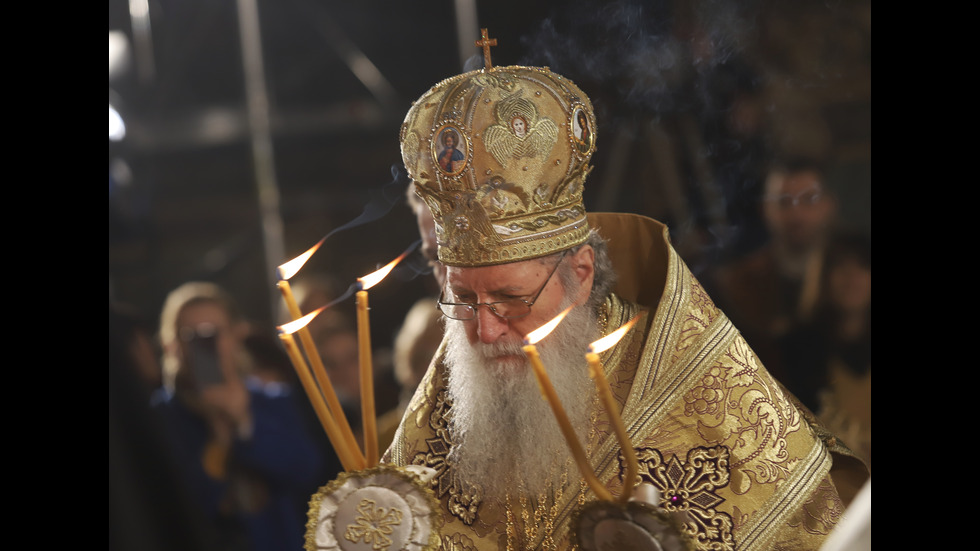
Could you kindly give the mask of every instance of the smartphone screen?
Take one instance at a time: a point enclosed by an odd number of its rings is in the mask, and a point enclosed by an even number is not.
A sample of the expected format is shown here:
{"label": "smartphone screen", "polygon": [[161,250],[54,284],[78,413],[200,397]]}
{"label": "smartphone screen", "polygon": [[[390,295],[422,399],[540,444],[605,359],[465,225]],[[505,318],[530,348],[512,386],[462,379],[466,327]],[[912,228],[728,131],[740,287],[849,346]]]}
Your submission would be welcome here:
{"label": "smartphone screen", "polygon": [[194,331],[189,340],[188,347],[190,365],[196,382],[199,387],[223,383],[224,379],[217,351],[217,335],[214,326],[210,324],[200,324]]}

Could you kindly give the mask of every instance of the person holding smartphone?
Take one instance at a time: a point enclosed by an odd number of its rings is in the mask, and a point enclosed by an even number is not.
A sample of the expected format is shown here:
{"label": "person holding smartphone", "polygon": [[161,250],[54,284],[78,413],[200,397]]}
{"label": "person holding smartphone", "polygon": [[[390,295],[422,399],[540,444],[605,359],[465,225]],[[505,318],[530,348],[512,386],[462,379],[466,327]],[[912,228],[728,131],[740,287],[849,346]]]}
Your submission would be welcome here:
{"label": "person holding smartphone", "polygon": [[247,327],[230,296],[216,284],[190,281],[169,293],[161,313],[160,336],[163,351],[164,389],[155,396],[153,405],[162,411],[171,431],[176,455],[183,466],[191,490],[214,525],[218,540],[214,549],[248,550],[301,549],[305,535],[306,503],[326,477],[322,455],[301,409],[302,393],[296,394],[287,383],[268,384],[250,374],[250,361],[243,343]]}

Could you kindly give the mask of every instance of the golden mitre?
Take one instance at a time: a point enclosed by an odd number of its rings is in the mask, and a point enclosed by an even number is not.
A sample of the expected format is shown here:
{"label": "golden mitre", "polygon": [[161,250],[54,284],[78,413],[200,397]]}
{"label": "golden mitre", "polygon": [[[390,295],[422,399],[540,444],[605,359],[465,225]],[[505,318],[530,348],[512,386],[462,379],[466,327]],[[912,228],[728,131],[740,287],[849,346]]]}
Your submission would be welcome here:
{"label": "golden mitre", "polygon": [[595,149],[596,127],[592,105],[585,93],[572,82],[544,67],[507,66],[486,68],[451,77],[435,85],[412,104],[400,132],[402,159],[419,195],[429,207],[435,221],[439,260],[446,265],[468,267],[493,265],[541,257],[581,244],[590,232],[582,197],[583,187]]}

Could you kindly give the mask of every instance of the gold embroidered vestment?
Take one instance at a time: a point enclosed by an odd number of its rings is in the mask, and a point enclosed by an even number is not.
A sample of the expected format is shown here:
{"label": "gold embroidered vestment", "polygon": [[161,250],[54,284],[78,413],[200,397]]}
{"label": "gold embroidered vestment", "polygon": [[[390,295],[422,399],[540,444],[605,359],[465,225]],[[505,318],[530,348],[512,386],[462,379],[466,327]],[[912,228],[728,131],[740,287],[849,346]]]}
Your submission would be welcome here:
{"label": "gold embroidered vestment", "polygon": [[[771,377],[735,327],[714,304],[670,244],[666,228],[657,221],[634,215],[589,213],[589,224],[609,241],[611,259],[619,277],[616,292],[605,301],[605,332],[610,332],[640,313],[640,321],[621,342],[600,356],[639,462],[641,479],[660,488],[662,508],[688,513],[684,528],[699,550],[817,549],[839,520],[846,504],[868,474],[833,437],[818,427],[809,412],[794,405],[795,400]],[[439,352],[419,388],[383,461],[399,465],[420,463],[438,471],[432,483],[446,520],[440,537],[445,550],[568,549],[571,517],[584,500],[595,499],[572,465],[566,486],[542,502],[515,494],[510,504],[491,502],[456,477],[446,458],[453,444],[447,421],[452,409],[445,391],[446,370]],[[604,411],[595,417],[589,459],[598,477],[616,495],[620,494],[625,470],[619,445]]]}

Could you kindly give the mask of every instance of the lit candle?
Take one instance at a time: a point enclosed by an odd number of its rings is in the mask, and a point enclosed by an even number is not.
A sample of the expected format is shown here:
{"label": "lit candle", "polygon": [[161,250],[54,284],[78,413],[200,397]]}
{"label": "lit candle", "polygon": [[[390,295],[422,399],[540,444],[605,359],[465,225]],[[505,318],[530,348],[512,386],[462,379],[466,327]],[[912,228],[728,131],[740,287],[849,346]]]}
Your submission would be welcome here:
{"label": "lit candle", "polygon": [[524,342],[523,350],[528,357],[536,376],[543,398],[548,401],[559,425],[583,476],[598,498],[602,500],[611,501],[612,496],[596,477],[583,448],[552,385],[538,353],[535,344],[549,334],[564,318],[573,306],[571,306],[546,324],[527,335]]}
{"label": "lit candle", "polygon": [[368,468],[376,466],[379,460],[378,443],[373,384],[373,373],[372,364],[368,299],[367,290],[378,283],[403,259],[414,249],[414,245],[394,260],[379,270],[358,279],[359,289],[356,294],[356,305],[360,368],[360,380],[362,420],[366,464]]}
{"label": "lit candle", "polygon": [[340,428],[336,423],[317,387],[296,344],[291,332],[296,329],[281,325],[279,336],[298,376],[330,441],[336,452],[345,470],[359,469],[363,468],[359,451],[350,448]]}
{"label": "lit candle", "polygon": [[598,354],[615,345],[632,327],[639,317],[634,318],[609,335],[592,343],[585,357],[590,367],[590,375],[594,380],[601,400],[613,425],[618,441],[626,459],[627,469],[624,481],[624,490],[618,501],[625,503],[629,501],[638,473],[638,463],[634,448],[626,432],[622,418],[618,410]]}
{"label": "lit candle", "polygon": [[[315,374],[314,375],[325,398],[332,418],[337,422],[347,447],[354,455],[356,467],[361,469],[365,467],[366,463],[355,436],[325,369],[318,350],[306,323],[299,330],[300,340]],[[295,275],[323,242],[323,238],[318,243],[294,259],[278,267],[280,280],[277,284],[289,311],[291,318],[295,321],[300,319],[303,315],[293,295],[288,279]]]}
{"label": "lit candle", "polygon": [[362,421],[364,440],[365,457],[367,466],[375,466],[378,461],[378,449],[373,386],[373,375],[370,330],[368,311],[368,292],[362,289],[356,293],[356,307],[359,350]]}

